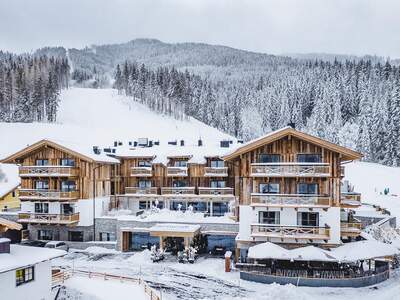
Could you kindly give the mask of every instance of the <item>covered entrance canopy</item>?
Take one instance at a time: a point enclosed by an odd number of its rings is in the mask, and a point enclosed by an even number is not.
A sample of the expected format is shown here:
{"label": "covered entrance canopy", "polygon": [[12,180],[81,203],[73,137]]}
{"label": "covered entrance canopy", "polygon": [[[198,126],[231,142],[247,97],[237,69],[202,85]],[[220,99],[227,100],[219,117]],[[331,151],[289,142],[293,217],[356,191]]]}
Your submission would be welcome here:
{"label": "covered entrance canopy", "polygon": [[184,239],[185,248],[189,248],[190,242],[192,238],[197,235],[200,231],[200,225],[189,224],[167,223],[162,223],[152,226],[149,230],[150,236],[156,236],[160,238],[160,249],[163,250],[164,248],[164,239],[168,237],[180,237]]}

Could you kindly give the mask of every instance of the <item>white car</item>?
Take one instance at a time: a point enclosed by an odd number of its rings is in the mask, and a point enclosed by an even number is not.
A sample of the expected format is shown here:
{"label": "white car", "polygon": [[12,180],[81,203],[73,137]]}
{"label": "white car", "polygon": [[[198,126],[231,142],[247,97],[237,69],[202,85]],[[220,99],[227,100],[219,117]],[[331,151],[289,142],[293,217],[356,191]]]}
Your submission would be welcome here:
{"label": "white car", "polygon": [[64,242],[60,241],[51,241],[47,243],[46,242],[45,248],[50,248],[62,250],[68,251],[69,249],[68,245]]}

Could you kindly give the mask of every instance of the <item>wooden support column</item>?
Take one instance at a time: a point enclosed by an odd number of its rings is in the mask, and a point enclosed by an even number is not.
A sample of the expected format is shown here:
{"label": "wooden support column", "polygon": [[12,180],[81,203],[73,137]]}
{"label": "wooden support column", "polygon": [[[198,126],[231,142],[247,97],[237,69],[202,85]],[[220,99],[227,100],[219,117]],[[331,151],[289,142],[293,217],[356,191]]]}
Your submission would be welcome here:
{"label": "wooden support column", "polygon": [[160,236],[160,250],[163,251],[164,249],[164,237],[162,236]]}

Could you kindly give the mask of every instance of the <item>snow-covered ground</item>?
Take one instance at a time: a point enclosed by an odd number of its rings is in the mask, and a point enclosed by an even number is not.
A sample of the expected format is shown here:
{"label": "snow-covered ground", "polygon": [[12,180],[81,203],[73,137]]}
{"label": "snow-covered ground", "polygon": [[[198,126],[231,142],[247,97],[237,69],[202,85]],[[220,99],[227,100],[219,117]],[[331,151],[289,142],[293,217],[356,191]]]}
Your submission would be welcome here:
{"label": "snow-covered ground", "polygon": [[0,135],[2,142],[0,149],[0,159],[26,146],[44,138],[52,139],[62,142],[81,144],[90,148],[94,145],[105,146],[111,146],[114,140],[124,142],[142,137],[157,139],[165,143],[171,140],[185,140],[185,142],[194,144],[201,137],[205,145],[224,139],[232,139],[232,137],[192,118],[185,120],[177,120],[172,117],[159,115],[143,105],[132,101],[132,99],[118,94],[116,90],[110,89],[99,89],[71,88],[62,92],[60,105],[56,123],[51,124],[45,123],[0,123]]}

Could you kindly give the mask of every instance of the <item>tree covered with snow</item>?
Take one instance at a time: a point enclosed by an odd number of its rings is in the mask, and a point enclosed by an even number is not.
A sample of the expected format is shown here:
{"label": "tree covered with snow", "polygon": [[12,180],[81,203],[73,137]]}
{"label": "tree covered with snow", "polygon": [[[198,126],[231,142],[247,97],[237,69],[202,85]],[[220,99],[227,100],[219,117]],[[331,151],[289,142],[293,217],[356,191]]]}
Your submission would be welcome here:
{"label": "tree covered with snow", "polygon": [[55,121],[58,106],[60,89],[68,87],[69,77],[69,66],[66,58],[58,58],[43,56],[20,55],[20,56],[0,52],[0,121],[11,122]]}

